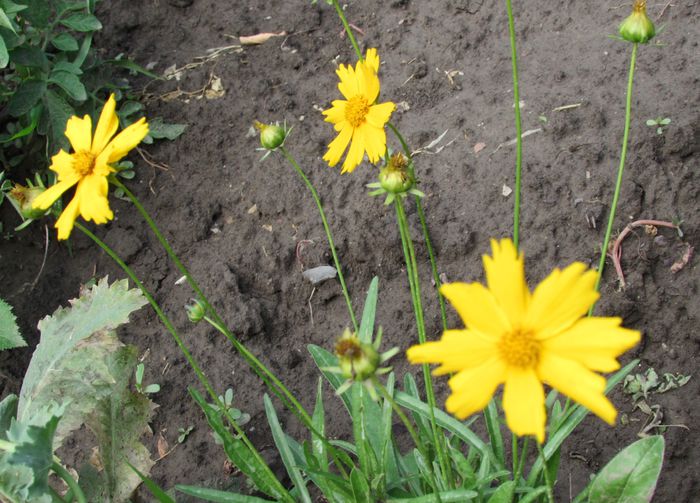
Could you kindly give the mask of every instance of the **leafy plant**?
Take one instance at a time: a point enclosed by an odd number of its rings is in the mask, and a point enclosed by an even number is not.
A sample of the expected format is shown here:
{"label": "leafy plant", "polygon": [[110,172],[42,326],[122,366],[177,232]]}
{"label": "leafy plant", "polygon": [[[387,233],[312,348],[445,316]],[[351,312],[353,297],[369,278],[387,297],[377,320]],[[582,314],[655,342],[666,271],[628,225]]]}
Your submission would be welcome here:
{"label": "leafy plant", "polygon": [[145,367],[143,363],[139,363],[136,367],[135,372],[135,386],[138,392],[142,394],[152,394],[156,393],[160,391],[160,385],[155,383],[144,386],[142,382],[145,370]]}
{"label": "leafy plant", "polygon": [[20,334],[11,306],[1,299],[0,300],[0,350],[13,349],[11,348],[23,347],[27,345],[25,341]]}
{"label": "leafy plant", "polygon": [[180,444],[184,443],[187,438],[192,431],[194,430],[194,426],[188,426],[187,428],[179,427],[178,430],[179,436],[178,434],[177,440],[179,444]]}
{"label": "leafy plant", "polygon": [[659,135],[663,134],[665,127],[671,123],[671,118],[662,118],[660,116],[654,119],[648,119],[645,124],[650,127],[656,127],[656,133]]}

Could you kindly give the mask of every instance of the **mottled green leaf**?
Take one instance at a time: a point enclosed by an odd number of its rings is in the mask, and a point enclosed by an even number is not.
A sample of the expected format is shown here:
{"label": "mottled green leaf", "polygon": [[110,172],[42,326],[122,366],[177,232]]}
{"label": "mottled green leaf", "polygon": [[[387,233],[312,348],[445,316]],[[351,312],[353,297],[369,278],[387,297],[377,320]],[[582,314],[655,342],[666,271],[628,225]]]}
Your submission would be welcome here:
{"label": "mottled green leaf", "polygon": [[1,299],[0,300],[0,350],[9,349],[19,347],[23,347],[27,345],[23,338],[21,336],[11,306]]}
{"label": "mottled green leaf", "polygon": [[23,12],[22,17],[31,23],[34,28],[41,29],[47,27],[52,14],[49,0],[25,0],[27,4],[27,8]]}
{"label": "mottled green leaf", "polygon": [[73,109],[60,94],[52,90],[48,90],[45,94],[44,98],[46,115],[52,147],[50,150],[54,152],[59,148],[68,149],[69,147],[68,141],[64,134],[67,121],[75,113]]}
{"label": "mottled green leaf", "polygon": [[0,68],[4,68],[8,65],[9,61],[9,53],[6,44],[0,33]]}
{"label": "mottled green leaf", "polygon": [[78,77],[73,73],[65,71],[55,71],[51,73],[48,81],[57,85],[63,89],[71,98],[77,101],[85,101],[87,98],[87,93],[85,88]]}
{"label": "mottled green leaf", "polygon": [[52,45],[58,50],[67,52],[72,51],[78,51],[78,43],[76,39],[70,34],[65,32],[58,35],[51,40]]}
{"label": "mottled green leaf", "polygon": [[635,503],[650,502],[654,493],[663,462],[664,448],[664,440],[662,436],[653,436],[639,440],[627,447],[619,453],[601,470],[592,483],[589,496],[589,503]]}
{"label": "mottled green leaf", "polygon": [[61,20],[61,24],[66,27],[79,32],[90,32],[99,30],[103,27],[101,23],[94,15],[85,13],[77,13],[70,16],[65,19]]}
{"label": "mottled green leaf", "polygon": [[10,51],[10,58],[13,63],[17,65],[34,68],[37,68],[43,71],[48,71],[49,63],[45,53],[38,47],[32,46],[21,46]]}
{"label": "mottled green leaf", "polygon": [[22,82],[10,99],[7,106],[7,112],[14,117],[19,117],[29,112],[42,97],[46,91],[46,81],[35,79],[30,79]]}

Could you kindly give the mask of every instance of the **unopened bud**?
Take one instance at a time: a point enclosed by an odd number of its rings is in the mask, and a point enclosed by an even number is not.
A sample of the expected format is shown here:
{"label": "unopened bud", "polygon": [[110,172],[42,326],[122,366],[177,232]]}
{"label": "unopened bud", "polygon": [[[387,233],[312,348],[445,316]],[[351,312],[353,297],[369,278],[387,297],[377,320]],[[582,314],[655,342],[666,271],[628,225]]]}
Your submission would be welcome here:
{"label": "unopened bud", "polygon": [[379,174],[379,182],[381,187],[387,192],[393,194],[397,194],[405,192],[411,189],[413,185],[413,180],[408,170],[408,159],[399,152],[391,156],[387,164],[381,170]]}
{"label": "unopened bud", "polygon": [[335,348],[336,354],[339,360],[339,365],[343,377],[356,381],[363,381],[374,376],[380,363],[380,356],[371,344],[362,343],[357,336],[346,329],[344,333],[337,342]]}
{"label": "unopened bud", "polygon": [[263,147],[268,150],[273,150],[283,145],[288,132],[285,128],[276,124],[264,124],[255,120],[255,128],[260,131],[260,142]]}
{"label": "unopened bud", "polygon": [[653,23],[646,14],[646,0],[635,0],[632,14],[625,19],[621,24],[619,28],[620,36],[625,40],[634,43],[646,43],[655,36],[655,28]]}
{"label": "unopened bud", "polygon": [[204,304],[198,299],[194,299],[191,303],[185,306],[188,318],[192,323],[197,323],[203,319],[206,313],[206,308]]}
{"label": "unopened bud", "polygon": [[6,195],[23,220],[36,219],[40,217],[46,213],[46,210],[33,209],[32,205],[34,200],[46,190],[43,187],[35,186],[26,187],[16,183],[11,190]]}

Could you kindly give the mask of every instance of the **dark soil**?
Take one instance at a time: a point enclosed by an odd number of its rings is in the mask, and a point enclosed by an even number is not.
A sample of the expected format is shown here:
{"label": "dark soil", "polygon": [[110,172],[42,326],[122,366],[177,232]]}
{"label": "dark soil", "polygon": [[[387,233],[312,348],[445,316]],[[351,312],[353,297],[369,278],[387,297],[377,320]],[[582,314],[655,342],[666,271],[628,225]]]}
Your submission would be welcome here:
{"label": "dark soil", "polygon": [[[305,268],[330,261],[318,211],[295,172],[276,155],[261,163],[257,139],[248,135],[252,121],[286,121],[295,128],[286,146],[300,161],[324,200],[355,305],[360,308],[371,277],[380,277],[379,323],[385,327],[385,345],[406,348],[417,338],[394,213],[366,193],[365,184],[374,180],[374,169],[366,164],[344,177],[321,160],[333,132],[319,112],[337,98],[335,64],[355,60],[333,8],[304,1],[237,1],[116,0],[102,4],[99,14],[105,27],[97,42],[106,55],[124,53],[157,72],[194,63],[210,49],[236,44],[238,35],[285,31],[288,35],[233,51],[183,72],[181,80],[150,83],[146,89],[148,114],[190,126],[180,139],[143,148],[169,170],[154,169],[133,153],[139,176],[130,184],[236,333],[283,380],[310,411],[319,374],[305,348],[311,342],[328,348],[349,322],[338,282],[331,281],[313,288],[302,276],[295,250],[301,240],[314,240],[302,250]],[[415,150],[447,132],[439,150],[417,156],[417,167],[440,270],[449,280],[481,281],[481,255],[489,250],[489,239],[511,234],[513,195],[503,196],[503,184],[513,188],[514,136],[510,54],[504,4],[474,0],[373,2],[356,0],[347,4],[347,17],[362,30],[361,45],[380,49],[382,98],[402,104],[393,119]],[[629,8],[616,2],[516,1],[524,130],[540,129],[524,139],[522,242],[531,286],[555,267],[577,260],[596,266],[611,199],[622,134],[625,90],[631,45],[609,38]],[[623,260],[629,287],[620,291],[612,264],[607,267],[597,314],[624,316],[625,325],[643,331],[644,342],[624,358],[640,357],[639,371],[697,374],[700,345],[697,257],[676,274],[669,269],[687,248],[700,246],[699,89],[697,2],[681,1],[650,5],[650,17],[667,26],[657,39],[665,46],[640,46],[629,154],[615,230],[637,219],[683,220],[684,238],[665,228],[655,238],[639,230],[626,239]],[[279,469],[263,411],[263,388],[224,338],[207,327],[190,325],[183,307],[193,295],[131,204],[112,198],[115,221],[95,231],[133,267],[185,335],[187,345],[220,391],[233,387],[237,405],[253,417],[246,429],[265,455]],[[150,444],[155,459],[158,434],[175,446],[179,427],[196,427],[187,440],[154,466],[152,477],[165,488],[181,483],[227,488],[241,483],[224,469],[225,455],[212,439],[200,410],[186,392],[197,381],[177,347],[151,310],[144,308],[122,335],[146,354],[146,381],[162,384]],[[44,253],[44,225],[37,224],[0,244],[2,297],[14,305],[24,334],[36,345],[38,320],[78,294],[79,285],[94,276],[124,277],[122,271],[82,235],[74,232],[72,253],[51,234],[46,265],[36,281]],[[700,448],[700,381],[695,375],[685,387],[649,399],[662,407],[667,449],[655,502],[696,502],[700,489],[696,458]],[[648,418],[618,391],[612,398],[629,423],[612,429],[596,418],[588,418],[566,447],[557,486],[558,501],[567,501],[618,451],[635,440]],[[424,286],[429,337],[437,339],[441,330],[425,249],[419,245],[421,281]],[[3,394],[18,391],[30,349],[2,354]],[[348,421],[337,399],[326,397],[332,434],[347,435]],[[226,94],[210,100],[199,91],[219,77]],[[673,119],[661,136],[644,121],[660,116]],[[303,432],[294,419],[279,407],[291,434]],[[408,206],[415,239],[421,235],[412,203]],[[3,219],[9,229],[18,223],[5,204]],[[399,375],[409,369],[399,356],[394,362]],[[458,318],[450,311],[450,325],[459,326]]]}

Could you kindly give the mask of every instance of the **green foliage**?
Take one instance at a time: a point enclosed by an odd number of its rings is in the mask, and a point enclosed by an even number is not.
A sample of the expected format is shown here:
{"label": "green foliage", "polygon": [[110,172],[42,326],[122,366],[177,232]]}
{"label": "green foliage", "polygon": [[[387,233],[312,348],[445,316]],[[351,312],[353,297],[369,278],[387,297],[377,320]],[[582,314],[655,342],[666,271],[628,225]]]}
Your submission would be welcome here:
{"label": "green foliage", "polygon": [[601,471],[592,482],[588,499],[589,503],[633,503],[650,502],[653,496],[662,465],[664,452],[664,440],[662,436],[653,436],[639,440],[618,453]]}
{"label": "green foliage", "polygon": [[27,345],[25,341],[21,336],[11,306],[1,299],[0,300],[0,350],[10,349],[19,347],[23,347]]}
{"label": "green foliage", "polygon": [[650,127],[656,127],[656,133],[659,135],[663,134],[666,126],[667,126],[671,123],[671,119],[667,117],[664,118],[660,116],[654,119],[648,119],[645,124]]}

